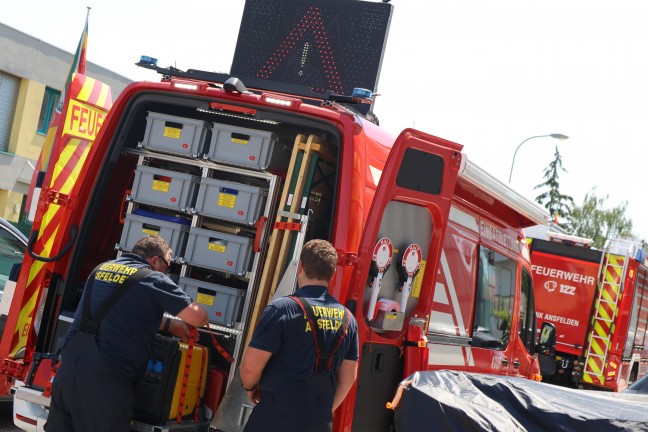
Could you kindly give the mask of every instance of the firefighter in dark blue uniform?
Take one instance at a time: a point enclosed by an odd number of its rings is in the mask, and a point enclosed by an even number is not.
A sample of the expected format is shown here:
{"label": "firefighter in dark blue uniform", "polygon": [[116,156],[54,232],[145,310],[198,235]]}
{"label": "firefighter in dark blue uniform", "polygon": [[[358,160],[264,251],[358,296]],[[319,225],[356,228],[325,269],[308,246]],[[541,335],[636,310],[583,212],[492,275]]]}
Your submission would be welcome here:
{"label": "firefighter in dark blue uniform", "polygon": [[[170,247],[161,237],[148,236],[141,239],[134,245],[132,253],[125,253],[120,258],[99,265],[89,278],[62,351],[60,367],[53,381],[50,410],[45,428],[46,432],[117,432],[128,432],[132,422],[133,382],[146,361],[155,333],[160,329],[184,339],[188,338],[192,327],[203,326],[207,321],[207,312],[198,304],[194,302],[174,283],[165,274],[169,269],[172,253]],[[163,319],[164,312],[177,316],[181,320]]]}
{"label": "firefighter in dark blue uniform", "polygon": [[297,273],[298,289],[294,296],[279,298],[266,307],[242,360],[240,371],[242,384],[250,401],[256,405],[246,425],[245,432],[269,431],[294,432],[323,432],[332,430],[332,413],[342,402],[356,379],[358,354],[357,324],[352,314],[332,296],[328,292],[328,285],[334,274],[337,262],[337,253],[331,244],[323,240],[311,240],[303,246]]}

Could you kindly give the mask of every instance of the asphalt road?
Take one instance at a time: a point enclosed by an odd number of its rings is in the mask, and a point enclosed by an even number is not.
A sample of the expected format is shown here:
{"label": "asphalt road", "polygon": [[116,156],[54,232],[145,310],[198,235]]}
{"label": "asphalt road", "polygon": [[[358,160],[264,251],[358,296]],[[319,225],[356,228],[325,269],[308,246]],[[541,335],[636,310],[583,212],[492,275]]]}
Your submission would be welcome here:
{"label": "asphalt road", "polygon": [[8,402],[0,402],[0,432],[13,432],[20,431],[22,430],[13,425],[12,415],[12,403]]}

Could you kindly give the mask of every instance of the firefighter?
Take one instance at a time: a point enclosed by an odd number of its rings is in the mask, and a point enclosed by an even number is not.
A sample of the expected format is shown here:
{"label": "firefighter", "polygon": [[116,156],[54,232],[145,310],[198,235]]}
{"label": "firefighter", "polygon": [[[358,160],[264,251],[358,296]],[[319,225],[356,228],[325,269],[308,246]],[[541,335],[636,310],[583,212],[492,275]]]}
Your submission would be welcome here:
{"label": "firefighter", "polygon": [[297,273],[298,289],[294,296],[278,298],[266,307],[242,360],[240,371],[242,384],[251,402],[256,405],[247,423],[245,431],[320,432],[332,430],[332,413],[342,402],[356,379],[358,352],[357,324],[352,314],[332,296],[328,292],[328,285],[335,272],[337,261],[337,253],[331,244],[323,240],[311,240],[303,246]]}
{"label": "firefighter", "polygon": [[[60,367],[53,381],[51,405],[45,430],[49,432],[123,432],[130,431],[133,401],[133,383],[146,362],[156,331],[163,330],[187,340],[192,327],[198,327],[207,323],[208,313],[198,304],[194,302],[164,274],[169,270],[172,252],[167,242],[160,237],[150,235],[141,239],[135,244],[131,253],[125,253],[119,258],[99,265],[89,277],[62,351]],[[177,316],[180,320],[163,318],[164,312]]]}

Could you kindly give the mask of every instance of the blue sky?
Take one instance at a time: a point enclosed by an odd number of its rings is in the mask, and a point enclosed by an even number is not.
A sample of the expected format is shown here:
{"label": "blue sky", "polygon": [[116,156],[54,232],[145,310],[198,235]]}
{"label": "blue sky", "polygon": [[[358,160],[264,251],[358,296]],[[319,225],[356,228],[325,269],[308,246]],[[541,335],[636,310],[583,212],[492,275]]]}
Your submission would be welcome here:
{"label": "blue sky", "polygon": [[[609,195],[608,203],[611,207],[628,200],[627,216],[633,220],[635,229],[641,238],[648,238],[648,200],[644,199],[648,156],[648,2],[631,0],[489,0],[393,0],[394,11],[379,84],[375,110],[383,126],[395,134],[409,126],[463,144],[468,158],[507,183],[515,148],[528,137],[559,132],[570,137],[566,142],[542,137],[528,141],[518,150],[511,185],[532,200],[539,192],[533,187],[543,181],[543,169],[552,161],[557,144],[568,173],[561,174],[562,192],[572,196],[578,204],[595,185],[598,196]],[[157,57],[160,65],[228,72],[233,57],[244,1],[158,1],[36,0],[4,4],[0,21],[71,53],[76,47],[83,26],[87,6],[91,6],[89,33],[88,60],[135,80],[158,80],[156,73],[133,66],[142,54]]]}

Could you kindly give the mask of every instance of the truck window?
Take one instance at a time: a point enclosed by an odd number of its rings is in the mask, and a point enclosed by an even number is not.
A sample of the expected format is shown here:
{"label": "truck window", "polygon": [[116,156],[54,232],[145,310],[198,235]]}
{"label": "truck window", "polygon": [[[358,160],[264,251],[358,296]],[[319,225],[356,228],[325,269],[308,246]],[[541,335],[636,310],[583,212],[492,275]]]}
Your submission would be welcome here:
{"label": "truck window", "polygon": [[532,277],[526,269],[522,269],[521,297],[520,302],[519,327],[519,335],[524,345],[529,353],[533,355],[534,351],[536,329],[535,309],[534,300],[534,295]]}
{"label": "truck window", "polygon": [[516,261],[480,245],[479,258],[479,263],[472,342],[472,346],[502,350],[507,347],[510,333],[514,299],[514,276],[516,268]]}

